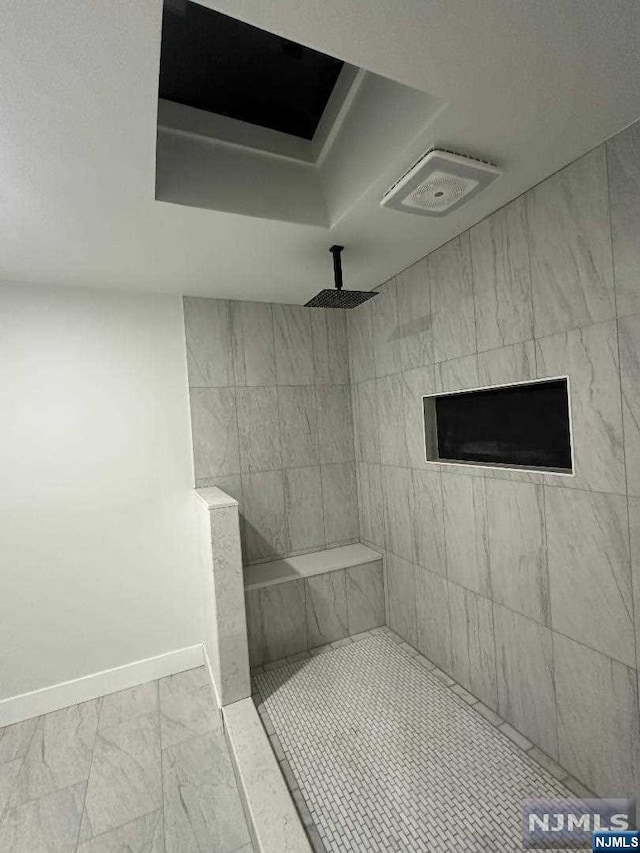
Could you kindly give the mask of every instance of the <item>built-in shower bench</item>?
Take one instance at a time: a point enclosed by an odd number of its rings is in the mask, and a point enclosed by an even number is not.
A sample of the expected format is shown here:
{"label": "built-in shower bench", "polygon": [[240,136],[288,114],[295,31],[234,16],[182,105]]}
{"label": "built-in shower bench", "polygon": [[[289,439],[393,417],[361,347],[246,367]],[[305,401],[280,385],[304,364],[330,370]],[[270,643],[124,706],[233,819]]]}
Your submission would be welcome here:
{"label": "built-in shower bench", "polygon": [[384,586],[381,554],[365,545],[356,543],[244,567],[245,598],[250,662],[252,666],[279,659],[357,634],[385,623]]}

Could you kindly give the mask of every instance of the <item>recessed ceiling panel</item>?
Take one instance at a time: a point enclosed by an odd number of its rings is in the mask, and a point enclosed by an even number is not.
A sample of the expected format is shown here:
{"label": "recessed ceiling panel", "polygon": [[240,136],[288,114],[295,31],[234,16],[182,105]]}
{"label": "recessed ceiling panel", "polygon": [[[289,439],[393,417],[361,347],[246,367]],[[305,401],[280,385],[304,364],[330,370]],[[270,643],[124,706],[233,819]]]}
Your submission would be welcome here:
{"label": "recessed ceiling panel", "polygon": [[343,65],[341,61],[242,22],[195,3],[182,0],[165,0],[163,15],[159,97],[182,104],[276,130],[308,140],[312,139]]}

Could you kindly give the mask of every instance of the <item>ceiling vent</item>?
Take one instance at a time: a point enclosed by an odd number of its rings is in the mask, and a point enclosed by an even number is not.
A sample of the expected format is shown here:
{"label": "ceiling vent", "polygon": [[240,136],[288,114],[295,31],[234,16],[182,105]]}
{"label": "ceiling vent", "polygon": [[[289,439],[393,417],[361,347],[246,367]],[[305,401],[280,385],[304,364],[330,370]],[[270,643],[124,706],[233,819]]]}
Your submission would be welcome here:
{"label": "ceiling vent", "polygon": [[431,216],[443,216],[458,208],[499,177],[501,173],[496,167],[489,163],[442,150],[433,149],[424,155],[397,181],[387,191],[381,201],[381,206],[410,213]]}

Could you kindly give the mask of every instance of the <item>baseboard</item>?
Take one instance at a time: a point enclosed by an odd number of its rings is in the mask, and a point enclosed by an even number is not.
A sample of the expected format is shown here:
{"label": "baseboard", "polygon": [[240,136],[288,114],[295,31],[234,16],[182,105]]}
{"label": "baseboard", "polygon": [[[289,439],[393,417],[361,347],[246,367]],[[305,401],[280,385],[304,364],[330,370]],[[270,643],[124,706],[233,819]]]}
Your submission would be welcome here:
{"label": "baseboard", "polygon": [[203,654],[203,645],[199,644],[96,673],[31,692],[8,698],[0,701],[0,727],[5,726],[118,691],[202,665],[205,661]]}

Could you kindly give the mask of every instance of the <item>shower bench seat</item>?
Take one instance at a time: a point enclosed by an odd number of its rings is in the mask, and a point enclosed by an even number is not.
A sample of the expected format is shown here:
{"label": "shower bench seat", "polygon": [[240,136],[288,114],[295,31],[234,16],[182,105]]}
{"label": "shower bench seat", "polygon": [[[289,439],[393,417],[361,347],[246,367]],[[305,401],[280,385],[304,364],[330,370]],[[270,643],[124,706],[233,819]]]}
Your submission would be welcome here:
{"label": "shower bench seat", "polygon": [[245,598],[250,662],[252,667],[300,653],[385,624],[385,610],[382,555],[364,544],[356,543],[244,567]]}

